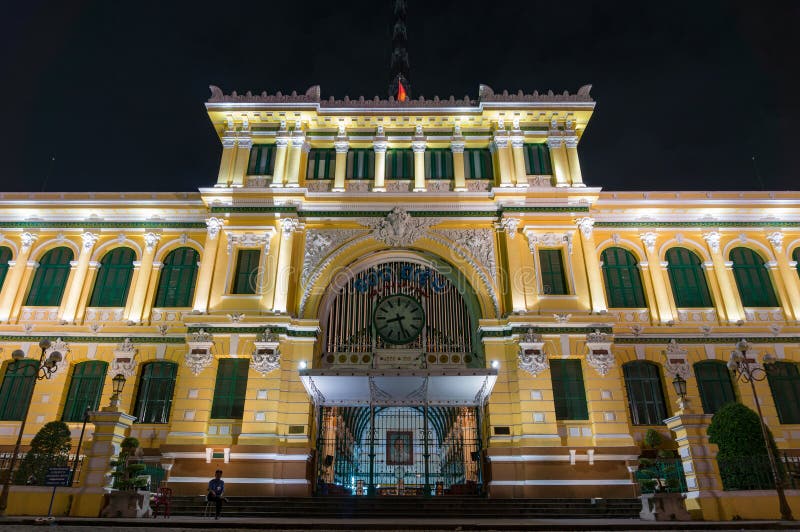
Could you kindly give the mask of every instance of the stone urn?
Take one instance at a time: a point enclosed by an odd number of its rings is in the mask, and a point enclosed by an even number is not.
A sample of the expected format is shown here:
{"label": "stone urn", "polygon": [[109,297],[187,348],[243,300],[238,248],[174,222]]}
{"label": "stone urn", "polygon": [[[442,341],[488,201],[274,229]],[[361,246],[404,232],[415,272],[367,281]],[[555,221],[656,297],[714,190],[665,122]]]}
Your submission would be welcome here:
{"label": "stone urn", "polygon": [[150,505],[150,491],[111,491],[108,495],[108,504],[101,510],[100,517],[126,517],[130,518],[151,517],[152,513]]}
{"label": "stone urn", "polygon": [[685,495],[682,493],[669,493],[663,492],[661,493],[642,494],[640,498],[642,502],[642,509],[640,512],[640,518],[644,520],[655,521],[687,521],[692,519],[686,508],[685,503]]}

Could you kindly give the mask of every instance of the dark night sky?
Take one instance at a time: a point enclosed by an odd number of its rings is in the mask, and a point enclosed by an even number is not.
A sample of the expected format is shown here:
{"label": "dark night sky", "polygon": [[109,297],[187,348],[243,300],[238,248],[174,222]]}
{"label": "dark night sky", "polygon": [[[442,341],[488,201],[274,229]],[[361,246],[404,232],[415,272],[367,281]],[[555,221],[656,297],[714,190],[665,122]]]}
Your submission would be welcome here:
{"label": "dark night sky", "polygon": [[[1,93],[6,126],[0,149],[2,191],[39,191],[45,183],[48,191],[192,190],[215,183],[220,147],[203,109],[212,83],[226,91],[304,91],[309,85],[321,84],[323,97],[385,94],[389,76],[391,0],[303,2],[139,2],[70,0],[5,4],[0,30]],[[761,189],[751,158],[755,154],[764,189],[796,189],[800,171],[797,81],[800,3],[702,1],[682,2],[426,1],[410,0],[409,19],[411,78],[416,95],[476,95],[479,82],[500,90],[575,90],[584,83],[592,83],[597,108],[580,148],[586,183],[607,189],[702,190]]]}

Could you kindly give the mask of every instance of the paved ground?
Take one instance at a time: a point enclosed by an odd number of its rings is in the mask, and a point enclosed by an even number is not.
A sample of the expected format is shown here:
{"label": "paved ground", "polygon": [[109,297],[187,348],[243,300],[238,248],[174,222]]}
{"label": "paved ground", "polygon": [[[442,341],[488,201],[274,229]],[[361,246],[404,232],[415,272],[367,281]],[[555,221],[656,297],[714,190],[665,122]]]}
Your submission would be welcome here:
{"label": "paved ground", "polygon": [[[363,531],[429,531],[434,532],[476,530],[488,531],[551,530],[555,531],[576,530],[608,531],[631,530],[800,530],[800,522],[763,521],[691,522],[648,522],[639,520],[611,519],[560,520],[490,519],[427,519],[409,518],[400,523],[395,520],[365,519],[272,519],[224,518],[217,520],[205,518],[178,517],[167,519],[114,519],[60,518],[53,524],[59,528],[69,528],[68,532],[91,532],[100,529],[112,529],[116,532],[172,529],[196,532],[203,530],[244,530],[261,529],[295,532],[299,530],[328,531],[354,530]],[[41,530],[51,524],[32,517],[12,517],[0,520],[0,527],[4,531],[16,531]]]}

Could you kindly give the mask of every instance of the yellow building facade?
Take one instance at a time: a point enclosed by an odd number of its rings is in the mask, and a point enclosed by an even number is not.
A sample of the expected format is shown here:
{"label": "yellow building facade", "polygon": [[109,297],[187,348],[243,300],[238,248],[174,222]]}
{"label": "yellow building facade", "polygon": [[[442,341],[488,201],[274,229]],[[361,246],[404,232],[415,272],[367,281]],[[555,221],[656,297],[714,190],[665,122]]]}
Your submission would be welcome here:
{"label": "yellow building facade", "polygon": [[[216,468],[224,469],[228,495],[397,494],[487,493],[490,497],[633,497],[639,492],[632,475],[648,428],[669,439],[683,462],[689,508],[706,518],[748,517],[722,485],[705,429],[718,405],[733,399],[753,408],[751,389],[732,380],[724,366],[739,339],[748,339],[753,357],[771,354],[786,365],[786,383],[798,379],[800,299],[800,194],[793,192],[605,192],[584,182],[577,149],[595,107],[587,86],[574,93],[501,93],[481,85],[478,99],[389,100],[321,98],[319,87],[288,95],[225,94],[214,86],[206,111],[223,147],[216,185],[185,193],[12,193],[0,195],[2,286],[0,298],[3,374],[0,392],[0,445],[9,452],[17,438],[26,382],[5,372],[15,349],[37,358],[42,337],[66,356],[53,377],[36,383],[23,437],[24,446],[47,421],[67,420],[77,443],[84,409],[107,405],[114,374],[127,376],[119,409],[135,418],[122,431],[139,439],[146,457],[178,494],[200,494]],[[756,383],[769,425],[781,450],[800,449],[800,423],[774,381]],[[95,502],[73,505],[73,512],[95,513],[106,480],[86,480]],[[770,517],[778,511],[773,492],[752,492],[765,500],[749,517]],[[687,380],[687,396],[681,402],[671,383],[678,374]]]}

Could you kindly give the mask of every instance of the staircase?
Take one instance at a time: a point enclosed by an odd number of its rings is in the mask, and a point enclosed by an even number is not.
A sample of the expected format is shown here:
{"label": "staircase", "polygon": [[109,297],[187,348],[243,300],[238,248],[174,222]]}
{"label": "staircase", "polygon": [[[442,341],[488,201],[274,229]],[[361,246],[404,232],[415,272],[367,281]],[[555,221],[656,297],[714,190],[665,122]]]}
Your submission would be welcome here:
{"label": "staircase", "polygon": [[[427,498],[417,497],[331,497],[299,498],[273,497],[228,497],[229,503],[223,506],[223,515],[231,517],[272,518],[288,518],[301,517],[310,519],[341,518],[389,519],[394,518],[512,518],[535,519],[638,518],[641,505],[639,499],[494,499],[471,497],[444,496]],[[172,498],[172,516],[202,516],[207,505],[203,497],[179,497]],[[213,515],[214,509],[211,505],[208,512]]]}

